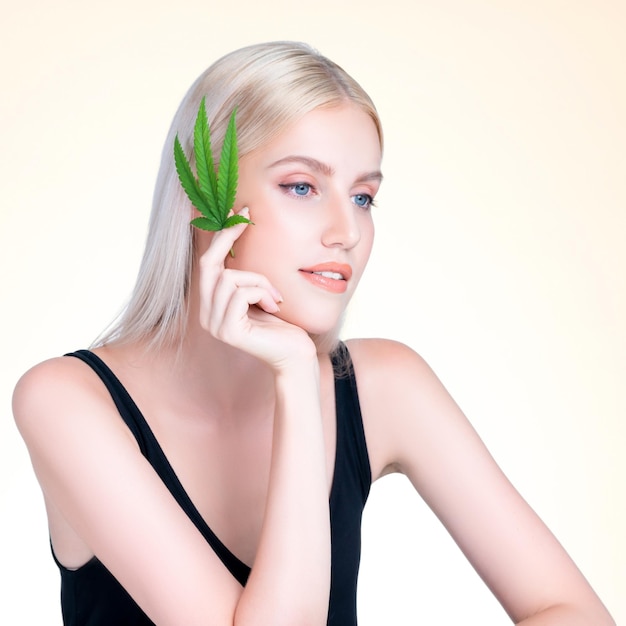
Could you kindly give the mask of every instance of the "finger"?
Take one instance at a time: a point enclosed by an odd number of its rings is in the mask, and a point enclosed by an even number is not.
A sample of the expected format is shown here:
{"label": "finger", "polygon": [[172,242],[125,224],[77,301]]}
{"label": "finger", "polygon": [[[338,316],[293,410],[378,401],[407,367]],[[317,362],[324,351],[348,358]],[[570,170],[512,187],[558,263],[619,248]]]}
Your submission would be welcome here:
{"label": "finger", "polygon": [[272,288],[268,280],[263,276],[251,273],[243,273],[226,269],[213,293],[213,297],[207,317],[210,329],[216,329],[227,314],[227,311],[238,291],[253,290],[245,293],[254,293],[256,300],[250,304],[256,304],[269,313],[274,313],[279,310],[278,303],[279,299],[275,296],[276,290]]}
{"label": "finger", "polygon": [[244,287],[259,287],[266,290],[270,296],[273,304],[264,299],[264,307],[274,313],[276,309],[275,305],[283,300],[277,289],[273,287],[267,277],[258,273],[229,269],[224,269],[214,285],[204,281],[201,285],[201,306],[200,311],[201,319],[209,320],[214,317],[221,318],[235,290]]}
{"label": "finger", "polygon": [[221,316],[215,315],[211,317],[209,330],[215,337],[232,345],[237,346],[245,344],[247,333],[251,327],[251,322],[248,315],[251,306],[255,305],[268,313],[278,312],[278,307],[269,293],[261,287],[243,287],[235,290]]}

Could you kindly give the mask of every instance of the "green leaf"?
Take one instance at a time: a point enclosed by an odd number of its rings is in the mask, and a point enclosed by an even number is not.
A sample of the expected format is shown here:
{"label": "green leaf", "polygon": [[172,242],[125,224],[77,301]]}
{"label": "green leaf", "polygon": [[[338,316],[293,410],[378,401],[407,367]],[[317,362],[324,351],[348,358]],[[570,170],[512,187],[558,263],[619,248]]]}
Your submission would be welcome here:
{"label": "green leaf", "polygon": [[234,204],[236,194],[238,179],[238,152],[236,134],[236,108],[231,114],[222,147],[218,173],[217,187],[218,205],[224,224]]}
{"label": "green leaf", "polygon": [[205,98],[202,98],[194,128],[194,144],[193,148],[197,170],[197,179],[193,173],[190,163],[183,150],[178,136],[175,137],[174,154],[176,169],[181,184],[192,204],[203,216],[191,220],[191,225],[200,229],[210,231],[218,231],[242,223],[252,223],[249,219],[240,215],[229,215],[235,203],[238,179],[238,153],[236,127],[236,108],[231,114],[226,131],[217,172],[216,171],[212,153],[210,133],[206,109]]}
{"label": "green leaf", "polygon": [[208,231],[220,231],[223,227],[222,225],[211,218],[201,217],[192,219],[190,223],[194,226],[200,229]]}
{"label": "green leaf", "polygon": [[233,214],[226,219],[223,224],[223,228],[227,228],[241,223],[248,223],[253,224],[250,219],[243,216],[237,214]]}
{"label": "green leaf", "polygon": [[217,195],[217,180],[211,148],[211,143],[204,96],[201,101],[194,129],[194,149],[198,178],[200,189],[207,200],[207,204],[213,218],[217,221],[221,220],[218,210]]}
{"label": "green leaf", "polygon": [[188,160],[185,155],[177,135],[175,139],[174,153],[176,169],[181,184],[187,195],[194,207],[204,215],[209,217],[211,212],[207,202],[193,174]]}

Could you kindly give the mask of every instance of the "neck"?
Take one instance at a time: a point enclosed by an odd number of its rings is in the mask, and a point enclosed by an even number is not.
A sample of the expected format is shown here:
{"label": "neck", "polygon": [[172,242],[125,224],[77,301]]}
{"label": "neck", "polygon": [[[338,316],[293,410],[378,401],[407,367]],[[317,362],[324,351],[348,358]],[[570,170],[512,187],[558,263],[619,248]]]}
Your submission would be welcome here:
{"label": "neck", "polygon": [[274,386],[274,379],[269,367],[256,358],[217,339],[200,326],[200,306],[198,300],[199,289],[197,272],[193,272],[186,330],[182,345],[179,350],[177,364],[184,377],[184,384],[190,386],[200,397],[204,392],[221,404],[228,405],[260,396],[265,396],[268,388],[273,392]]}
{"label": "neck", "polygon": [[266,411],[274,403],[274,377],[269,368],[259,360],[214,338],[201,328],[199,332],[190,331],[181,346],[161,349],[152,349],[136,344],[110,344],[97,350],[129,386],[131,391],[137,392],[132,380],[153,397],[159,397],[159,403],[176,407],[177,412],[202,416],[208,414],[227,417],[246,416]]}
{"label": "neck", "polygon": [[176,378],[187,394],[201,402],[210,402],[229,412],[238,408],[245,408],[273,398],[274,386],[274,377],[269,367],[254,357],[238,349],[228,345],[214,338],[207,332],[202,330],[201,334],[189,333],[176,359]]}

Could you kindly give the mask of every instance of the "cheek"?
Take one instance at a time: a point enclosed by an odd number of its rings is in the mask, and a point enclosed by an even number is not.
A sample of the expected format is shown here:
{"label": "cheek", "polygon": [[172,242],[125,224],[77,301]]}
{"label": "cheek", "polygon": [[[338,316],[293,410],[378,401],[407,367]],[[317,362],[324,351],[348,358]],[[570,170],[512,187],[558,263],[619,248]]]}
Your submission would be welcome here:
{"label": "cheek", "polygon": [[359,245],[360,264],[364,270],[373,248],[375,231],[373,222],[370,217],[367,223],[363,223],[361,230],[361,238]]}
{"label": "cheek", "polygon": [[254,260],[259,258],[259,254],[254,251],[259,248],[255,244],[255,238],[254,233],[250,232],[255,226],[251,224],[237,241],[235,241],[233,246],[234,258],[230,253],[225,259],[225,267],[233,269],[248,271],[257,271],[251,264]]}
{"label": "cheek", "polygon": [[247,269],[251,271],[259,271],[254,269],[259,267],[278,262],[279,257],[289,255],[291,250],[296,247],[296,241],[300,242],[300,250],[304,244],[303,236],[312,229],[304,227],[300,224],[301,220],[294,219],[296,215],[280,204],[285,200],[280,196],[273,198],[267,194],[260,197],[257,202],[249,203],[251,219],[253,223],[248,226],[242,235],[235,243],[234,247],[236,256],[234,260],[238,269]]}
{"label": "cheek", "polygon": [[364,233],[363,238],[365,244],[366,242],[366,246],[369,251],[372,249],[375,235],[375,228],[373,220],[371,216],[370,216],[366,225],[365,225],[363,233]]}
{"label": "cheek", "polygon": [[289,246],[289,238],[282,235],[269,225],[260,220],[248,226],[242,235],[235,243],[233,247],[236,257],[227,256],[226,266],[230,268],[261,273],[275,264],[280,256]]}

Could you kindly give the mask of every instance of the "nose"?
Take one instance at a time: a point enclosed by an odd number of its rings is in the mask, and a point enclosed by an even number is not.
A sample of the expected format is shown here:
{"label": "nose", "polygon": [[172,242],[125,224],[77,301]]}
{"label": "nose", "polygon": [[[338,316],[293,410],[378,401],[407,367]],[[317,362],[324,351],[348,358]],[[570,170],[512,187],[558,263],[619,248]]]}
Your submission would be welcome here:
{"label": "nose", "polygon": [[326,211],[326,215],[325,224],[322,236],[322,243],[327,247],[340,247],[346,249],[350,249],[357,245],[361,238],[361,229],[358,218],[357,213],[358,208],[352,203],[351,199],[341,201],[337,200],[329,202]]}

